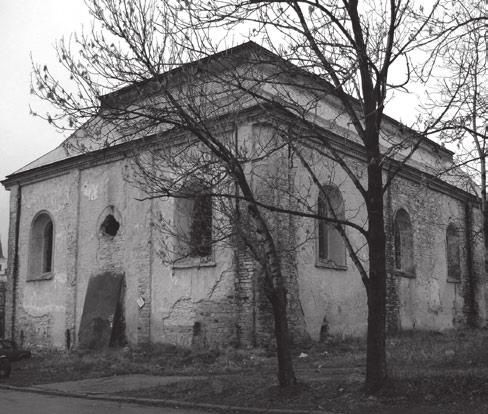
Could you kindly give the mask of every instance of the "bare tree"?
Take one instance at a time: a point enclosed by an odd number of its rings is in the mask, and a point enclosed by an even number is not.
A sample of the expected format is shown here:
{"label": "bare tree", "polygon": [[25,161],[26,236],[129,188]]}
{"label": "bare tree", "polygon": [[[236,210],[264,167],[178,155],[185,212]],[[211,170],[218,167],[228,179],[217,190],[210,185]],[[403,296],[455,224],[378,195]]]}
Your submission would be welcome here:
{"label": "bare tree", "polygon": [[[350,257],[358,269],[367,292],[368,317],[366,389],[370,392],[378,391],[386,380],[385,334],[386,294],[386,244],[383,197],[386,188],[425,138],[407,128],[395,137],[383,131],[385,107],[391,90],[404,89],[411,77],[411,54],[421,46],[440,39],[460,25],[456,20],[446,20],[440,0],[427,10],[408,1],[395,0],[345,1],[248,1],[236,3],[223,0],[204,2],[195,1],[92,0],[88,5],[96,23],[92,30],[58,46],[59,60],[71,75],[72,85],[62,86],[46,66],[35,66],[33,91],[54,104],[59,111],[45,118],[61,128],[80,128],[66,143],[79,151],[140,139],[148,144],[146,153],[135,157],[139,173],[134,179],[152,197],[213,199],[226,223],[212,235],[217,241],[227,240],[238,235],[263,268],[267,296],[273,308],[280,383],[283,387],[295,382],[290,351],[286,288],[279,251],[305,241],[297,240],[282,247],[275,215],[321,220],[332,226],[342,237]],[[340,169],[364,203],[365,223],[347,218],[330,197],[320,165]],[[268,135],[255,144],[238,136],[243,116],[257,111]],[[333,141],[343,136],[362,148],[364,156],[361,166],[352,165],[348,156]],[[257,39],[275,53],[253,44],[217,53],[231,33],[244,33],[239,39]],[[290,163],[297,163],[308,178],[308,186],[299,185],[290,172]],[[185,248],[175,248],[181,254],[194,254],[199,245],[188,242]],[[314,187],[322,196],[321,207],[309,199]],[[397,67],[403,75],[390,81],[390,72]],[[353,242],[346,228],[362,238],[362,243]],[[255,180],[273,190],[261,194]],[[188,185],[195,177],[200,184],[190,191]],[[328,108],[334,108],[332,117],[323,117]],[[388,179],[384,179],[386,165],[391,166]],[[260,162],[269,166],[260,172]],[[278,179],[286,169],[286,179]]]}
{"label": "bare tree", "polygon": [[[488,233],[487,172],[488,92],[486,85],[488,78],[488,54],[487,45],[488,33],[485,26],[477,23],[488,15],[487,2],[474,1],[458,4],[449,11],[452,20],[460,23],[458,28],[438,44],[434,44],[430,51],[432,60],[440,64],[435,69],[436,75],[430,89],[429,98],[424,107],[428,116],[427,123],[438,118],[440,112],[445,114],[430,132],[439,136],[445,144],[455,144],[460,151],[455,165],[447,171],[440,170],[440,174],[456,175],[462,170],[470,175],[473,181],[472,189],[478,196],[480,210],[482,215],[481,224],[486,251],[488,251]],[[481,326],[485,323],[477,314],[472,322],[477,326]],[[483,295],[478,284],[474,293],[476,298]],[[428,60],[426,66],[428,71],[434,71],[432,61]],[[482,306],[475,298],[475,306]]]}

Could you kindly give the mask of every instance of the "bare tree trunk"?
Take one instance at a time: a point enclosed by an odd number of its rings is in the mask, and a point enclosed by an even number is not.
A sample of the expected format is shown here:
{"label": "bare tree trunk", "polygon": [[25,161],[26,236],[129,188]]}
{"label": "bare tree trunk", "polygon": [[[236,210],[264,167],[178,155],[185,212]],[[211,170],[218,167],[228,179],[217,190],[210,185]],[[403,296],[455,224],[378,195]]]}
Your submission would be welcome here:
{"label": "bare tree trunk", "polygon": [[256,228],[263,250],[265,272],[265,293],[272,306],[274,319],[275,337],[277,349],[278,369],[278,380],[281,387],[286,387],[296,384],[296,379],[293,367],[290,346],[290,339],[288,326],[287,309],[286,289],[282,273],[279,258],[274,243],[273,239],[257,207],[253,204],[249,204],[248,207],[250,214],[254,221]]}
{"label": "bare tree trunk", "polygon": [[288,330],[286,295],[286,289],[282,288],[275,289],[269,296],[269,299],[272,305],[275,325],[275,335],[277,348],[278,368],[278,378],[280,386],[284,387],[296,384],[296,378],[294,373],[290,349],[290,338]]}
{"label": "bare tree trunk", "polygon": [[[481,196],[480,204],[481,212],[481,221],[484,243],[484,269],[487,265],[488,237],[488,232],[486,182],[486,157],[485,150],[486,144],[485,139],[481,140],[475,133],[473,137],[478,153],[480,162]],[[472,309],[473,313],[471,322],[475,328],[480,328],[485,326],[484,282],[480,276],[479,272],[474,272],[472,268],[472,263],[470,263],[470,282],[472,293],[471,301],[473,305]],[[478,131],[478,99],[480,93],[479,86],[478,71],[474,70],[473,77],[474,86],[472,114],[472,126],[474,132]],[[473,251],[475,248],[475,240],[472,225],[472,209],[469,205],[466,212],[466,230],[468,233],[469,252],[471,253],[468,260],[473,261]],[[474,50],[475,58],[475,67],[478,68],[480,63],[479,58],[479,39],[477,39]]]}
{"label": "bare tree trunk", "polygon": [[368,194],[367,205],[369,217],[369,279],[367,284],[368,312],[367,353],[366,388],[367,393],[376,393],[384,384],[387,376],[386,365],[385,332],[386,308],[386,260],[385,251],[386,243],[384,229],[382,171],[381,165],[376,162],[370,162],[368,169]]}
{"label": "bare tree trunk", "polygon": [[[484,274],[488,268],[488,212],[486,186],[487,185],[486,178],[486,167],[485,144],[483,141],[483,150],[479,151],[480,161],[481,193],[481,217],[484,242],[484,267],[485,271],[481,275],[477,275],[476,279],[475,290],[473,297],[475,304],[476,315],[475,316],[475,324],[477,328],[484,328],[486,325],[486,313],[485,290]],[[474,249],[474,240],[469,242],[471,242]]]}
{"label": "bare tree trunk", "polygon": [[479,151],[480,161],[480,167],[481,189],[481,200],[482,224],[484,239],[485,251],[485,255],[488,250],[488,211],[487,207],[486,180],[486,159],[482,151]]}

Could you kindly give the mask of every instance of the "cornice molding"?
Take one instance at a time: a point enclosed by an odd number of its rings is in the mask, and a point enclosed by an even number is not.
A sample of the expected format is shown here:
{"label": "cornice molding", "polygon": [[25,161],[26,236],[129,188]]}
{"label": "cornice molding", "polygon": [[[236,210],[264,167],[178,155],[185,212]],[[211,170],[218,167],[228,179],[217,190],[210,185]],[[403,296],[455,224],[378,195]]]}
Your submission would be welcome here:
{"label": "cornice molding", "polygon": [[[24,185],[31,184],[67,174],[73,169],[82,170],[128,158],[147,148],[160,146],[169,143],[176,144],[179,140],[188,139],[188,132],[183,130],[173,130],[168,131],[109,147],[78,155],[8,176],[1,182],[7,190],[16,185]],[[423,183],[433,190],[450,196],[464,202],[469,201],[477,202],[476,196],[442,180],[429,173],[405,163],[398,172],[398,176],[416,183]],[[328,130],[321,126],[317,125],[317,130],[328,139],[335,149],[346,157],[352,158],[364,163],[366,162],[365,148],[360,144],[350,139]],[[267,113],[262,105],[255,105],[237,113],[223,115],[213,122],[219,122],[221,127],[227,123],[230,128],[236,120],[259,121],[267,121],[265,117]],[[389,166],[399,167],[400,162],[390,158],[385,166],[385,172]]]}

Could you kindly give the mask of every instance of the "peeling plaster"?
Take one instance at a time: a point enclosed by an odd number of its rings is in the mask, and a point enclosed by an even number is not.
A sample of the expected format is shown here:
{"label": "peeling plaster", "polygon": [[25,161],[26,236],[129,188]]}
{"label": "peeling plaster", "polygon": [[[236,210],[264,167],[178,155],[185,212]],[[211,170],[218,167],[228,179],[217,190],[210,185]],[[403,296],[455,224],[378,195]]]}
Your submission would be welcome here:
{"label": "peeling plaster", "polygon": [[177,310],[178,305],[183,302],[191,302],[191,298],[187,297],[182,297],[178,299],[170,306],[170,307],[166,313],[168,314],[166,316],[162,316],[162,320],[164,321],[170,319],[172,316]]}
{"label": "peeling plaster", "polygon": [[437,313],[442,311],[441,288],[438,280],[433,278],[429,280],[427,286],[429,301],[429,310],[434,313]]}
{"label": "peeling plaster", "polygon": [[91,184],[85,183],[82,187],[82,192],[89,200],[93,201],[97,199],[98,197],[98,191],[99,185],[95,183]]}
{"label": "peeling plaster", "polygon": [[209,293],[207,295],[207,299],[212,299],[213,294],[214,296],[215,291],[219,286],[224,279],[225,281],[225,277],[233,271],[231,270],[222,270],[218,278],[210,289]]}

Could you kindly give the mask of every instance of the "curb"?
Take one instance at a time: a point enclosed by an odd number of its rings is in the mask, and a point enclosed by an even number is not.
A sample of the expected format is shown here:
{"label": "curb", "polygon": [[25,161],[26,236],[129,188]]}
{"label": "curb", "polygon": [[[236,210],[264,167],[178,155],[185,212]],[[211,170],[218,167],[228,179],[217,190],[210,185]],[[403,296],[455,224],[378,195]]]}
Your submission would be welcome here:
{"label": "curb", "polygon": [[85,399],[108,401],[123,403],[136,403],[141,405],[156,406],[168,406],[176,408],[186,408],[212,410],[228,413],[230,412],[237,413],[262,414],[338,414],[328,411],[306,410],[278,409],[255,408],[213,404],[203,403],[197,403],[174,400],[145,398],[129,397],[106,395],[99,395],[87,393],[76,393],[61,391],[44,389],[32,387],[21,387],[4,384],[0,384],[0,389],[21,392],[26,392],[56,396]]}

